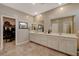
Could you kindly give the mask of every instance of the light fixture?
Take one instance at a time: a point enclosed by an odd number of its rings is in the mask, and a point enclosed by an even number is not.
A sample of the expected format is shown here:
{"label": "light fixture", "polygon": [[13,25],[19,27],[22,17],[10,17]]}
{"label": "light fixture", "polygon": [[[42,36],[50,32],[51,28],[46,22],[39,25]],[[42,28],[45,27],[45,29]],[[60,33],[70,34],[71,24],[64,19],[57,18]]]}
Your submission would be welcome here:
{"label": "light fixture", "polygon": [[63,3],[58,3],[60,5]]}
{"label": "light fixture", "polygon": [[37,15],[39,13],[35,12],[34,14]]}
{"label": "light fixture", "polygon": [[37,3],[32,3],[32,5],[35,5]]}
{"label": "light fixture", "polygon": [[19,23],[22,25],[27,25],[24,23]]}
{"label": "light fixture", "polygon": [[43,15],[40,14],[39,16],[41,17]]}
{"label": "light fixture", "polygon": [[26,16],[27,19],[29,16]]}
{"label": "light fixture", "polygon": [[60,9],[61,10],[63,10],[62,6]]}

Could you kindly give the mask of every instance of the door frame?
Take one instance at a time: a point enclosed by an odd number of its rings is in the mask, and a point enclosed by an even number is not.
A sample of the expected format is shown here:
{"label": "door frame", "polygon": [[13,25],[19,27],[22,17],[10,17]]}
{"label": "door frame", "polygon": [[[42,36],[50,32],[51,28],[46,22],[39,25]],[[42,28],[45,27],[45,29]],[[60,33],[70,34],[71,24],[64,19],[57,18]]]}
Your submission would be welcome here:
{"label": "door frame", "polygon": [[2,15],[1,18],[1,49],[2,51],[4,47],[3,46],[3,17],[6,17],[15,19],[15,26],[16,24],[15,29],[15,47],[17,43],[17,19],[15,17],[4,15]]}

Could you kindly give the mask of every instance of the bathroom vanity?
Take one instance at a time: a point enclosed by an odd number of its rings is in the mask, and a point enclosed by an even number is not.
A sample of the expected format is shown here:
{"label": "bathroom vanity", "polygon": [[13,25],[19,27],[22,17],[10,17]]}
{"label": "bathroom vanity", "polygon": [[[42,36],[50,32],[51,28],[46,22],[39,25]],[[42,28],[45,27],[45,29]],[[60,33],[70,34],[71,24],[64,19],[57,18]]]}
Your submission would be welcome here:
{"label": "bathroom vanity", "polygon": [[34,42],[42,45],[56,50],[62,52],[63,52],[70,55],[77,55],[77,38],[75,34],[63,34],[59,35],[58,33],[52,33],[48,34],[41,32],[37,32],[31,31],[30,34],[30,41],[33,41]]}

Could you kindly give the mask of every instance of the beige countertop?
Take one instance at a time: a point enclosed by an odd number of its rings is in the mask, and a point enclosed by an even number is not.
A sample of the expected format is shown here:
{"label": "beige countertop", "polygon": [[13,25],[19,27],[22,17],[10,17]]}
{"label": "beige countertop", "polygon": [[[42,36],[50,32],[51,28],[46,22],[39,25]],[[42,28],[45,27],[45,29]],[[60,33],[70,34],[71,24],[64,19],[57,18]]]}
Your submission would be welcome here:
{"label": "beige countertop", "polygon": [[61,33],[63,34],[54,33],[46,34],[48,33],[40,32],[30,31],[30,33],[34,33],[39,34],[48,35],[59,36],[72,38],[77,38],[75,39],[79,38],[75,35],[77,34],[69,34]]}

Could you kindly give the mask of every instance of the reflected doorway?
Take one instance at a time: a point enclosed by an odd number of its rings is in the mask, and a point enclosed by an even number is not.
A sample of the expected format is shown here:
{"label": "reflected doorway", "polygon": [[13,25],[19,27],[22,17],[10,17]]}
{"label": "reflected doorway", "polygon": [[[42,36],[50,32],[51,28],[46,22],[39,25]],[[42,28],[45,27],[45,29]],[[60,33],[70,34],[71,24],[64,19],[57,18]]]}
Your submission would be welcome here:
{"label": "reflected doorway", "polygon": [[14,48],[16,44],[16,20],[12,18],[7,17],[3,17],[3,50],[7,51]]}

